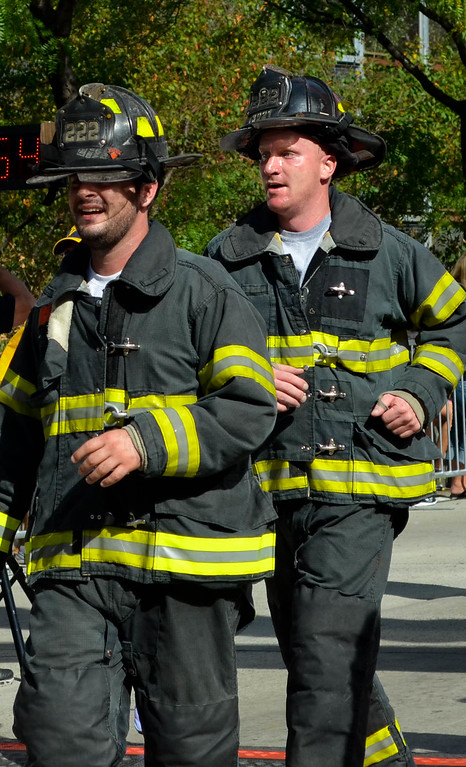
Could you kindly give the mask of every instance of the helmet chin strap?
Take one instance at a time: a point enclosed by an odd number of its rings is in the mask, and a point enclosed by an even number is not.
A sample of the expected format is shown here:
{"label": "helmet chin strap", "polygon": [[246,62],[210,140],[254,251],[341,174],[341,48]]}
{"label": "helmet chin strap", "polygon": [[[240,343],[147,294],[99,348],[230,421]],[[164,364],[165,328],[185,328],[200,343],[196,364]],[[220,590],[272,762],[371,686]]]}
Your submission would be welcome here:
{"label": "helmet chin strap", "polygon": [[144,156],[141,151],[142,145],[144,148],[144,152],[148,167],[143,168],[140,167],[144,176],[147,180],[153,182],[163,180],[163,166],[153,149],[150,143],[146,141],[143,137],[137,136],[136,139],[139,147],[140,157]]}

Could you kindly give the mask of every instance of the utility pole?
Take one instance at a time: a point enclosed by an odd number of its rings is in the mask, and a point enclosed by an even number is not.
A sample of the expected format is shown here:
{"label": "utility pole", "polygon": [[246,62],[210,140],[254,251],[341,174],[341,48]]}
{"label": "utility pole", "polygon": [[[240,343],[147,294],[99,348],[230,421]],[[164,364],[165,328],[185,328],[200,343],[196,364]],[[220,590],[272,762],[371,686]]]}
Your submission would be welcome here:
{"label": "utility pole", "polygon": [[429,35],[429,21],[428,17],[421,12],[419,12],[418,24],[419,26],[420,54],[422,62],[425,66],[429,55],[430,50]]}

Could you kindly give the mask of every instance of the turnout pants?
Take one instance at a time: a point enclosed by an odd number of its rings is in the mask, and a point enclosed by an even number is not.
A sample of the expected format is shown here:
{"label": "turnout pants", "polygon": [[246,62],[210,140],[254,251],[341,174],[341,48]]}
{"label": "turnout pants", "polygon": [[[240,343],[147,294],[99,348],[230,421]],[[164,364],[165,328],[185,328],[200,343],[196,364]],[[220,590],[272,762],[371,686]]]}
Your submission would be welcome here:
{"label": "turnout pants", "polygon": [[145,766],[157,767],[236,767],[238,755],[238,722],[237,683],[234,638],[238,623],[248,601],[240,588],[214,589],[188,583],[166,586],[142,586],[128,581],[94,577],[83,583],[56,581],[39,582],[32,607],[23,673],[15,704],[15,734],[27,745],[28,767],[114,767],[120,763],[125,753],[129,718],[130,694],[133,686],[145,741]]}
{"label": "turnout pants", "polygon": [[372,505],[329,505],[306,501],[290,501],[278,504],[276,576],[266,581],[269,606],[283,658],[288,671],[287,704],[288,741],[286,763],[288,767],[327,767],[414,766],[413,758],[405,743],[393,710],[375,672],[379,643],[381,601],[387,582],[394,536],[405,527],[408,511]]}

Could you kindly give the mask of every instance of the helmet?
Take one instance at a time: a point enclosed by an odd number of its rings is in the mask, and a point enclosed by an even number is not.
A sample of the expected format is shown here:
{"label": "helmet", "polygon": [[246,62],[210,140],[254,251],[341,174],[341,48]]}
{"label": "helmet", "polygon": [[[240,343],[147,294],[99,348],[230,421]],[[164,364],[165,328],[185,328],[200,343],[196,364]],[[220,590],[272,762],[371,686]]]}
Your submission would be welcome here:
{"label": "helmet", "polygon": [[80,242],[82,238],[78,232],[76,226],[72,226],[66,236],[59,239],[54,245],[52,251],[54,255],[59,255],[63,254],[72,248]]}
{"label": "helmet", "polygon": [[324,81],[312,76],[295,76],[286,70],[271,66],[264,66],[261,73],[251,87],[248,105],[246,111],[247,119],[242,127],[228,134],[220,140],[221,149],[234,150],[254,160],[259,159],[259,137],[263,131],[276,128],[296,128],[314,138],[337,157],[337,167],[334,177],[340,177],[352,172],[372,168],[380,164],[386,156],[386,145],[381,137],[353,124],[353,116],[344,110],[339,98]]}
{"label": "helmet", "polygon": [[54,123],[42,123],[41,128],[40,161],[35,173],[28,182],[32,185],[39,185],[61,180],[76,173],[81,181],[85,179],[97,183],[106,183],[142,177],[147,181],[163,180],[164,168],[189,165],[201,156],[196,154],[180,155],[170,158],[162,124],[152,107],[143,99],[125,88],[97,83],[83,85],[79,90],[79,95],[58,111]]}

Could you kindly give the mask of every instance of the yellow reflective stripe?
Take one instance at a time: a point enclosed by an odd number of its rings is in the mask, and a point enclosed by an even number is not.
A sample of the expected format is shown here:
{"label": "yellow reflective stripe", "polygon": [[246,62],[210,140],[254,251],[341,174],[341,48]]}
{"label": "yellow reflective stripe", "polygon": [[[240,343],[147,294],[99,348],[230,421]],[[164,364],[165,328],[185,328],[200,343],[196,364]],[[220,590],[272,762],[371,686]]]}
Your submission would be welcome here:
{"label": "yellow reflective stripe", "polygon": [[155,565],[156,569],[174,573],[211,576],[232,575],[254,575],[273,570],[274,564],[274,556],[275,534],[270,532],[258,537],[237,538],[229,536],[222,538],[202,538],[163,533],[157,533],[157,553]]}
{"label": "yellow reflective stripe", "polygon": [[12,389],[19,398],[23,398],[28,397],[36,391],[36,388],[33,383],[22,377],[10,368],[6,371],[2,384],[2,390],[5,385]]}
{"label": "yellow reflective stripe", "polygon": [[119,409],[124,409],[134,415],[139,412],[144,412],[156,407],[165,407],[168,403],[179,404],[191,404],[197,401],[196,395],[158,395],[152,394],[134,398],[128,399],[128,393],[124,390],[110,388],[101,393],[63,397],[58,402],[41,408],[41,416],[45,438],[75,432],[98,431],[103,430],[105,418],[104,409],[107,405],[113,405]]}
{"label": "yellow reflective stripe", "polygon": [[31,408],[28,404],[29,397],[37,390],[32,383],[18,375],[10,367],[6,371],[0,386],[0,402],[11,409],[18,413],[27,415],[32,417],[39,418],[39,413]]}
{"label": "yellow reflective stripe", "polygon": [[17,330],[4,349],[0,357],[0,381],[3,380],[5,374],[10,364],[19,343],[23,334],[25,325]]}
{"label": "yellow reflective stripe", "polygon": [[270,336],[267,341],[272,362],[291,365],[298,367],[318,365],[323,365],[334,368],[338,365],[357,373],[366,373],[381,372],[392,369],[396,366],[409,363],[410,356],[408,347],[395,341],[390,337],[372,340],[350,339],[342,340],[337,336],[326,333],[315,332],[299,336]]}
{"label": "yellow reflective stripe", "polygon": [[195,421],[193,415],[187,407],[158,409],[150,411],[161,431],[167,453],[167,464],[162,476],[181,476],[188,477],[197,475],[200,462],[200,448]]}
{"label": "yellow reflective stripe", "polygon": [[10,547],[20,523],[16,518],[10,516],[3,512],[0,512],[0,551],[3,553],[9,553]]}
{"label": "yellow reflective stripe", "polygon": [[123,528],[105,528],[97,531],[87,530],[83,532],[83,547],[82,556],[83,562],[103,562],[129,566],[141,569],[154,570],[156,535],[153,531],[135,530],[130,532]]}
{"label": "yellow reflective stripe", "polygon": [[449,273],[445,273],[435,286],[427,298],[421,304],[411,317],[417,328],[423,324],[427,326],[433,326],[442,323],[453,314],[466,297],[466,292],[458,284]]}
{"label": "yellow reflective stripe", "polygon": [[154,131],[147,117],[143,116],[137,116],[137,135],[144,137],[155,137]]}
{"label": "yellow reflective stripe", "polygon": [[105,528],[101,530],[84,530],[82,554],[72,554],[72,532],[54,533],[33,537],[28,548],[28,572],[33,573],[53,567],[80,568],[82,563],[99,563],[116,564],[154,571],[160,571],[186,575],[207,576],[238,576],[257,575],[274,570],[275,533],[269,532],[257,536],[243,537],[226,536],[213,538],[205,537],[201,538],[142,530],[128,530],[124,528]]}
{"label": "yellow reflective stripe", "polygon": [[413,359],[413,364],[417,364],[422,365],[427,368],[440,375],[447,380],[455,387],[464,372],[464,366],[460,357],[455,351],[446,347],[442,347],[431,344],[425,344],[418,347]]}
{"label": "yellow reflective stripe", "polygon": [[250,576],[273,572],[274,568],[274,558],[265,559],[257,562],[253,562],[239,563],[231,562],[227,564],[219,563],[210,564],[206,563],[199,564],[189,561],[166,559],[159,557],[157,559],[157,570],[162,571],[186,575],[207,576],[213,577],[218,576]]}
{"label": "yellow reflective stripe", "polygon": [[26,549],[27,558],[28,562],[27,567],[28,574],[40,572],[52,568],[64,568],[79,569],[81,565],[81,552],[75,553],[73,549],[73,534],[70,530],[63,532],[57,532],[35,536],[28,542]]}
{"label": "yellow reflective stripe", "polygon": [[407,745],[402,731],[401,730],[398,720],[395,717],[395,725],[402,740],[405,746]]}
{"label": "yellow reflective stripe", "polygon": [[262,356],[245,346],[235,345],[215,349],[213,359],[209,361],[199,373],[199,380],[205,393],[217,390],[226,385],[230,379],[234,377],[247,378],[253,380],[275,396],[275,387],[273,373],[269,362]]}
{"label": "yellow reflective stripe", "polygon": [[340,341],[338,349],[338,360],[340,364],[354,372],[368,373],[379,372],[390,370],[398,365],[410,363],[409,349],[400,345],[389,338],[383,338],[368,342],[354,340]]}
{"label": "yellow reflective stripe", "polygon": [[324,459],[316,458],[310,465],[309,483],[312,490],[345,494],[352,493],[360,495],[381,495],[394,499],[402,499],[406,497],[415,497],[428,494],[435,490],[435,484],[433,476],[433,466],[431,462],[425,462],[413,464],[397,464],[393,465],[377,464],[367,461],[351,461]]}
{"label": "yellow reflective stripe", "polygon": [[102,98],[101,103],[106,105],[107,106],[116,114],[121,114],[121,110],[118,104],[115,99],[110,98],[108,99],[103,99]]}
{"label": "yellow reflective stripe", "polygon": [[158,116],[158,115],[155,114],[155,119],[158,130],[158,133],[159,137],[164,135],[164,129],[162,124]]}
{"label": "yellow reflective stripe", "polygon": [[105,404],[112,404],[120,406],[126,407],[128,400],[128,394],[125,390],[121,389],[109,388],[105,388]]}
{"label": "yellow reflective stripe", "polygon": [[296,367],[302,367],[306,365],[310,367],[314,365],[314,343],[312,334],[304,334],[297,336],[293,335],[287,336],[268,336],[267,343],[272,363],[290,365]]}
{"label": "yellow reflective stripe", "polygon": [[298,477],[281,477],[267,480],[262,478],[259,479],[261,489],[265,492],[273,492],[297,489],[302,489],[308,487],[308,480],[306,475]]}
{"label": "yellow reflective stripe", "polygon": [[63,397],[54,405],[43,408],[41,412],[44,434],[46,439],[52,436],[77,432],[98,431],[103,428],[103,418],[104,392],[94,394]]}
{"label": "yellow reflective stripe", "polygon": [[[308,488],[316,491],[349,495],[379,495],[395,499],[411,498],[429,494],[435,489],[432,462],[409,464],[380,465],[367,461],[354,461],[316,458],[311,463],[305,464],[308,471],[293,477],[288,461],[268,460],[256,462],[253,468],[263,490],[269,492]],[[297,469],[293,467],[293,474]]]}
{"label": "yellow reflective stripe", "polygon": [[363,767],[368,767],[381,762],[398,753],[398,748],[391,734],[388,725],[380,730],[366,738],[366,742],[365,757]]}
{"label": "yellow reflective stripe", "polygon": [[[205,537],[178,535],[171,533],[157,532],[156,534],[158,547],[182,549],[190,551],[198,551],[222,553],[227,552],[234,552],[255,551],[273,546],[275,539],[275,534],[271,532],[266,533],[259,537],[254,536],[245,538],[229,536],[223,537]],[[258,546],[258,540],[260,540],[260,546]]]}
{"label": "yellow reflective stripe", "polygon": [[290,468],[290,464],[288,461],[274,460],[268,461],[258,461],[253,464],[253,471],[259,481],[261,488],[266,492],[295,489],[300,489],[308,487],[308,480],[307,476],[304,472],[298,476],[292,476]]}
{"label": "yellow reflective stripe", "polygon": [[128,408],[133,414],[137,411],[144,411],[156,408],[177,407],[183,405],[195,404],[198,400],[197,395],[170,395],[150,394],[145,396],[130,398]]}

